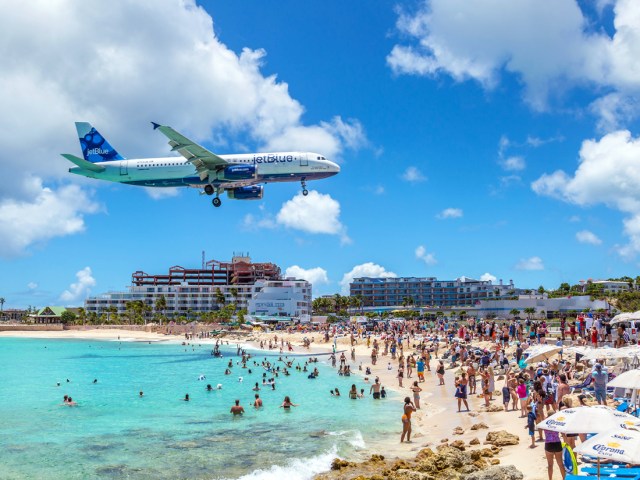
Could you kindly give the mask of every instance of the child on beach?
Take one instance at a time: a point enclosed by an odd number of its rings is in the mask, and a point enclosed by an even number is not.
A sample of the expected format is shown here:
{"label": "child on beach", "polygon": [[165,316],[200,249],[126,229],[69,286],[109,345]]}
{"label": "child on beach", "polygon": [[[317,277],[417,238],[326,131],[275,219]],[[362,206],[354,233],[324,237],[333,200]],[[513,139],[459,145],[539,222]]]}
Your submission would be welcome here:
{"label": "child on beach", "polygon": [[524,380],[525,379],[521,378],[518,380],[518,384],[516,388],[516,392],[520,401],[521,409],[521,419],[528,415],[527,414],[526,404],[527,398],[527,388]]}
{"label": "child on beach", "polygon": [[535,431],[536,415],[531,405],[526,405],[527,415],[527,425],[524,427],[528,429],[528,431],[531,441],[530,448],[536,448],[535,439]]}

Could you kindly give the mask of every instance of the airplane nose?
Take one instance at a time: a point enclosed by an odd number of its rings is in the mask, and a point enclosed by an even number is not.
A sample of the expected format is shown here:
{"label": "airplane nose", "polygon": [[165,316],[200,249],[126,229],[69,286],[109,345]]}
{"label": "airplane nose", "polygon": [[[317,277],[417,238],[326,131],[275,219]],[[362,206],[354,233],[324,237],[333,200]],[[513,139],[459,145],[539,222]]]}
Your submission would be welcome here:
{"label": "airplane nose", "polygon": [[329,161],[330,166],[330,170],[331,172],[336,174],[340,172],[340,166],[334,162]]}

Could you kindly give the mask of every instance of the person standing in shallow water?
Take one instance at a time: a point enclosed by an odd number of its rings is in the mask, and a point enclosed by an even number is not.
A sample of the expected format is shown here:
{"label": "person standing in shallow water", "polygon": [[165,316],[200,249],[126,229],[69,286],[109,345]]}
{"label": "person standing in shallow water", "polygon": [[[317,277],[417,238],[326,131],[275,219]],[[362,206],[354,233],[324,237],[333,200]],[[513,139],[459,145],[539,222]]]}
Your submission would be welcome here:
{"label": "person standing in shallow water", "polygon": [[401,435],[401,443],[403,443],[406,435],[407,443],[411,443],[410,437],[412,429],[411,428],[411,416],[416,410],[416,408],[411,401],[410,397],[405,397],[404,404],[404,413],[402,417],[403,427],[403,431]]}

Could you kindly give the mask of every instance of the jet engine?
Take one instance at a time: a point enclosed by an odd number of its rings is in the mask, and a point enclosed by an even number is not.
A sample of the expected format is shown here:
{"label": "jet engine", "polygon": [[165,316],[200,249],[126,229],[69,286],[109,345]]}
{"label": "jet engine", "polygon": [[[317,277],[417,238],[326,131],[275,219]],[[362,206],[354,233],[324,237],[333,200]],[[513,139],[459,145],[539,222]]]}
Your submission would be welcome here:
{"label": "jet engine", "polygon": [[235,164],[237,165],[229,165],[220,170],[218,174],[218,179],[224,181],[231,181],[248,180],[256,178],[256,169],[255,165]]}
{"label": "jet engine", "polygon": [[229,199],[246,200],[263,199],[263,186],[256,185],[252,185],[248,186],[239,187],[227,190],[227,195]]}

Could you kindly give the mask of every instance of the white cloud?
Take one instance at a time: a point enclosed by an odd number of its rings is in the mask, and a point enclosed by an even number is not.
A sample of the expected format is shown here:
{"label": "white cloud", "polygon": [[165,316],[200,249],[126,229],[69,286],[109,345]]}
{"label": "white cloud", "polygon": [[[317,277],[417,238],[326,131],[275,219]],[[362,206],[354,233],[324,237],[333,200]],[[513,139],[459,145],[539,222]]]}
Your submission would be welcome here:
{"label": "white cloud", "polygon": [[602,244],[602,240],[593,233],[587,230],[583,230],[576,233],[576,238],[578,242],[588,244],[594,245],[598,245]]}
{"label": "white cloud", "polygon": [[497,281],[497,277],[487,272],[480,276],[480,280],[483,281],[490,281],[493,283],[495,283]]}
{"label": "white cloud", "polygon": [[92,275],[91,268],[87,266],[76,273],[77,282],[70,285],[69,289],[65,290],[60,296],[60,300],[70,303],[77,303],[83,301],[90,292],[91,287],[95,286],[96,282]]}
{"label": "white cloud", "polygon": [[433,253],[428,253],[423,245],[419,245],[415,250],[415,254],[416,258],[425,262],[428,266],[434,265],[438,262]]}
{"label": "white cloud", "polygon": [[438,219],[442,219],[459,218],[463,216],[463,212],[462,209],[456,208],[446,208],[436,216]]}
{"label": "white cloud", "polygon": [[512,156],[507,158],[500,161],[500,163],[503,169],[509,171],[520,171],[526,169],[526,163],[523,157],[519,156]]}
{"label": "white cloud", "polygon": [[604,135],[600,140],[585,140],[580,150],[579,166],[572,176],[560,170],[542,176],[530,185],[536,194],[554,197],[573,204],[584,206],[603,204],[629,215],[624,221],[624,233],[629,237],[629,244],[618,247],[618,251],[624,258],[633,259],[640,251],[640,191],[637,187],[640,183],[640,138],[632,138],[629,131],[623,130]]}
{"label": "white cloud", "polygon": [[383,195],[385,192],[385,187],[381,185],[379,185],[374,189],[374,193],[377,195]]}
{"label": "white cloud", "polygon": [[242,227],[246,230],[250,231],[260,229],[273,229],[277,227],[275,220],[268,214],[264,214],[261,218],[248,212],[243,218],[242,223]]}
{"label": "white cloud", "polygon": [[569,222],[573,223],[577,223],[581,221],[581,220],[580,216],[576,215],[574,215],[569,218]]}
{"label": "white cloud", "polygon": [[402,175],[402,179],[408,182],[412,183],[416,183],[421,182],[426,180],[426,178],[418,168],[414,166],[409,166]]}
{"label": "white cloud", "polygon": [[[362,125],[355,119],[344,120],[338,116],[313,124],[303,123],[304,107],[290,95],[287,83],[262,71],[267,52],[246,48],[237,53],[226,46],[215,34],[212,17],[193,0],[159,0],[152,2],[118,1],[105,10],[88,3],[69,0],[53,0],[43,3],[26,3],[19,8],[0,1],[0,29],[5,40],[0,45],[4,68],[0,69],[0,112],[12,112],[0,116],[0,158],[3,174],[0,178],[0,201],[22,202],[32,197],[23,179],[36,175],[48,181],[67,179],[84,184],[90,181],[68,174],[70,163],[58,156],[57,152],[80,153],[73,121],[90,121],[125,155],[131,157],[169,154],[166,138],[151,129],[150,120],[168,124],[197,141],[212,140],[214,149],[240,138],[252,148],[279,145],[294,150],[302,145],[332,158],[338,157],[347,148],[358,148],[368,144]],[[161,198],[176,191],[153,189],[152,198]]]}
{"label": "white cloud", "polygon": [[99,208],[88,193],[77,185],[66,185],[55,190],[43,187],[40,178],[30,178],[25,183],[24,189],[32,194],[30,200],[0,199],[0,257],[12,257],[24,254],[31,245],[42,244],[53,238],[65,236],[81,232],[85,230],[84,214],[96,213]]}
{"label": "white cloud", "polygon": [[353,280],[355,278],[365,277],[378,278],[394,278],[398,276],[393,272],[388,271],[383,267],[377,264],[371,262],[367,262],[353,267],[351,271],[345,273],[340,283],[342,294],[349,294],[349,285]]}
{"label": "white cloud", "polygon": [[35,282],[29,282],[27,285],[28,289],[30,290],[34,290],[38,288],[38,284]]}
{"label": "white cloud", "polygon": [[346,233],[346,227],[340,222],[340,203],[327,194],[321,194],[315,190],[311,190],[306,197],[300,191],[296,196],[284,203],[276,216],[277,223],[286,227],[310,233],[321,234],[339,235],[342,243],[350,243],[351,241]]}
{"label": "white cloud", "polygon": [[640,4],[635,0],[618,0],[614,7],[614,35],[610,36],[602,29],[593,29],[589,20],[576,0],[557,0],[553,1],[527,0],[504,2],[493,0],[424,0],[415,13],[400,12],[397,24],[398,31],[407,37],[407,42],[395,45],[387,58],[387,63],[395,73],[434,76],[446,74],[458,81],[474,79],[487,88],[493,88],[499,81],[500,74],[504,71],[517,75],[524,84],[526,101],[537,109],[546,108],[548,93],[574,86],[594,86],[597,90],[607,89],[622,92],[637,92],[640,85],[639,67],[635,61],[640,55]]}
{"label": "white cloud", "polygon": [[326,270],[320,267],[305,269],[297,265],[292,266],[287,268],[285,272],[285,277],[293,277],[297,279],[303,279],[309,282],[314,286],[322,284],[328,284],[329,282]]}
{"label": "white cloud", "polygon": [[607,133],[620,129],[624,125],[629,123],[636,118],[640,112],[640,100],[636,96],[629,94],[623,94],[618,92],[614,92],[595,100],[590,106],[590,111],[598,117],[597,127],[600,132]]}
{"label": "white cloud", "polygon": [[167,198],[171,198],[179,195],[180,191],[177,187],[165,187],[161,188],[145,187],[146,192],[152,199],[157,200],[161,200]]}
{"label": "white cloud", "polygon": [[543,262],[541,258],[536,256],[534,256],[526,259],[522,259],[516,264],[515,268],[519,270],[544,270],[544,266]]}

